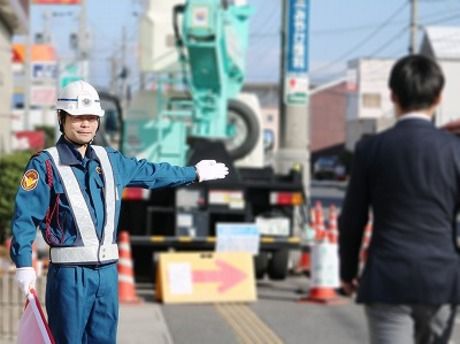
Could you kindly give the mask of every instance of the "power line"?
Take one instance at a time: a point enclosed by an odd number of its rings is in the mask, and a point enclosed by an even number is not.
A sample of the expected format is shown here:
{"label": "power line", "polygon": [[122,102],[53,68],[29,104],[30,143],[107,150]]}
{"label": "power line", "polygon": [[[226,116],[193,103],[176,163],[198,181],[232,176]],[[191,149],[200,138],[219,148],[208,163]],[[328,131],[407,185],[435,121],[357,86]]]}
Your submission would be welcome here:
{"label": "power line", "polygon": [[310,73],[315,73],[322,70],[327,69],[332,66],[342,61],[351,54],[361,47],[370,40],[376,35],[392,21],[408,4],[405,0],[401,7],[400,6],[380,25],[363,39],[356,44],[351,48],[340,55],[337,59],[330,63],[324,66],[320,67]]}
{"label": "power line", "polygon": [[[375,28],[381,25],[384,22],[377,22],[373,23],[369,23],[355,26],[337,27],[333,28],[323,29],[314,30],[310,31],[310,34],[315,35],[329,35],[346,34],[358,31]],[[438,16],[443,15],[449,14],[449,17],[452,16],[452,10],[444,10],[435,13],[431,13],[428,15],[420,18],[420,21],[429,20],[442,21],[446,19],[442,17],[437,19]],[[406,24],[407,20],[399,20],[397,21],[393,21],[393,24]]]}
{"label": "power line", "polygon": [[[426,22],[424,25],[424,26],[428,25],[437,24],[443,22],[452,21],[450,20],[460,19],[460,12],[456,12],[458,13],[452,15],[452,12],[449,16],[437,19],[430,22]],[[421,26],[420,24],[419,27]]]}
{"label": "power line", "polygon": [[409,29],[409,27],[407,26],[405,27],[399,31],[393,36],[382,44],[381,46],[376,49],[371,53],[370,53],[369,57],[376,57],[376,55],[382,51],[394,42],[397,38],[401,38],[403,34],[407,32]]}

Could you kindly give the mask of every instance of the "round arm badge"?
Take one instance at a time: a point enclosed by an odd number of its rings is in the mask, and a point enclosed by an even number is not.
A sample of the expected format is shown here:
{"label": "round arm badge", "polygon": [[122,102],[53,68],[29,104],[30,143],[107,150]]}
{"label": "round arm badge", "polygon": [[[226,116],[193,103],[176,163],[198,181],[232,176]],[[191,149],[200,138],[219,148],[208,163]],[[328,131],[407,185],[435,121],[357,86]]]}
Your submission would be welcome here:
{"label": "round arm badge", "polygon": [[34,169],[30,169],[25,172],[21,181],[21,187],[26,191],[30,191],[34,189],[35,189],[38,184],[39,179],[39,175],[37,171]]}

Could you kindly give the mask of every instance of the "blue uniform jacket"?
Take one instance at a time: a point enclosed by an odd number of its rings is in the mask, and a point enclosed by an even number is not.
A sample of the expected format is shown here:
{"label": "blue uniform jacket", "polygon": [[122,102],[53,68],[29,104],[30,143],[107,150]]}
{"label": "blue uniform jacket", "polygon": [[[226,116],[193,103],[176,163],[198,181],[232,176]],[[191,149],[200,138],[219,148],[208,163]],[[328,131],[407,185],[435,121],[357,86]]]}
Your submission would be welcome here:
{"label": "blue uniform jacket", "polygon": [[[50,176],[47,170],[47,161],[52,159],[46,152],[42,152],[30,159],[16,196],[15,211],[12,223],[12,231],[13,237],[10,255],[17,267],[23,267],[32,266],[32,244],[35,239],[37,227],[41,230],[45,239],[50,246],[72,246],[77,238],[77,230],[71,209],[58,173],[51,163],[52,177],[52,184],[50,188]],[[141,187],[151,189],[188,184],[196,180],[196,169],[192,167],[182,167],[172,166],[167,163],[151,163],[145,160],[138,160],[134,158],[128,158],[119,152],[111,148],[106,148],[113,170],[116,189],[116,225],[119,217],[122,191],[127,186]],[[61,137],[56,145],[62,164],[70,165],[78,181],[100,238],[105,220],[104,201],[103,197],[104,183],[99,161],[91,146],[87,150],[86,155],[83,159],[71,144]]]}

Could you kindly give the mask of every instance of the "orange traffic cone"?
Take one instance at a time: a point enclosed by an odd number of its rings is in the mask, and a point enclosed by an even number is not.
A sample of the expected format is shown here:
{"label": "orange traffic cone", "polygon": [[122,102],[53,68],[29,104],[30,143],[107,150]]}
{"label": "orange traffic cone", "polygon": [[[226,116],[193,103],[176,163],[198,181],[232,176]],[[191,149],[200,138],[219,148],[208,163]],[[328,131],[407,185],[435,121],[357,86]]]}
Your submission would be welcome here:
{"label": "orange traffic cone", "polygon": [[316,236],[315,240],[317,241],[321,241],[325,239],[325,227],[324,222],[323,209],[322,205],[320,201],[317,201],[315,205],[314,213],[315,213],[314,219],[315,219],[314,227],[316,232]]}
{"label": "orange traffic cone", "polygon": [[337,244],[326,242],[317,242],[312,249],[312,267],[310,285],[308,296],[299,300],[302,302],[308,302],[328,304],[340,304],[347,303],[347,301],[339,297],[336,290],[339,286],[339,266],[338,259]]}
{"label": "orange traffic cone", "polygon": [[127,231],[121,231],[119,237],[119,248],[118,277],[119,301],[123,303],[137,303],[141,301],[137,296],[135,288],[133,269],[133,265],[131,255],[130,243],[129,234]]}
{"label": "orange traffic cone", "polygon": [[328,234],[327,234],[329,242],[332,243],[337,244],[338,240],[337,216],[337,212],[336,208],[334,204],[332,204],[329,209]]}
{"label": "orange traffic cone", "polygon": [[[347,303],[344,299],[339,298],[336,289],[340,286],[339,279],[339,263],[337,237],[337,215],[335,206],[330,207],[329,226],[327,233],[324,229],[324,223],[321,219],[318,222],[319,226],[322,226],[322,233],[312,247],[312,265],[310,287],[308,296],[299,300],[302,302],[311,302],[329,304],[336,304]],[[320,214],[322,218],[322,209]]]}
{"label": "orange traffic cone", "polygon": [[311,268],[311,261],[310,252],[309,248],[303,248],[299,259],[296,267],[295,272],[300,273],[304,273],[308,275],[309,275]]}

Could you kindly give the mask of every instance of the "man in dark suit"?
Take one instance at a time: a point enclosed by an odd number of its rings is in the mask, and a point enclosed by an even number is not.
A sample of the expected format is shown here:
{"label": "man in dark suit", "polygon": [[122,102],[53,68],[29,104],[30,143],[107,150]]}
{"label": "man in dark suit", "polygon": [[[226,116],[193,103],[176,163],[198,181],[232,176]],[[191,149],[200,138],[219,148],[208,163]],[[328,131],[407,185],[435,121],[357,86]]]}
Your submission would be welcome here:
{"label": "man in dark suit", "polygon": [[[457,305],[460,301],[460,252],[456,244],[456,217],[460,202],[460,140],[453,135],[438,129],[432,124],[432,117],[440,101],[444,82],[442,71],[434,61],[420,55],[412,55],[400,59],[394,66],[391,72],[389,83],[397,121],[395,126],[381,133],[362,140],[356,146],[350,180],[339,222],[340,272],[343,290],[350,296],[357,290],[357,303],[364,303],[372,343],[404,344],[411,343],[448,343]],[[373,216],[373,233],[369,248],[367,261],[363,273],[359,276],[359,254],[365,226],[368,220],[370,210]]]}

